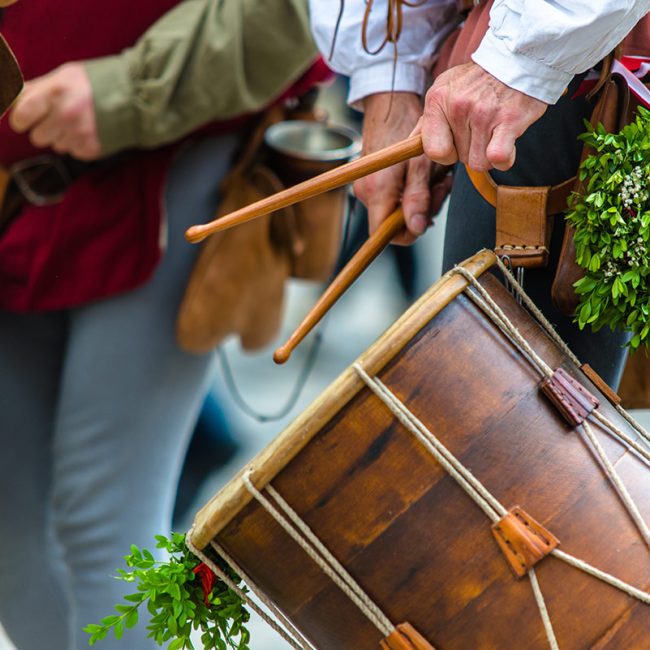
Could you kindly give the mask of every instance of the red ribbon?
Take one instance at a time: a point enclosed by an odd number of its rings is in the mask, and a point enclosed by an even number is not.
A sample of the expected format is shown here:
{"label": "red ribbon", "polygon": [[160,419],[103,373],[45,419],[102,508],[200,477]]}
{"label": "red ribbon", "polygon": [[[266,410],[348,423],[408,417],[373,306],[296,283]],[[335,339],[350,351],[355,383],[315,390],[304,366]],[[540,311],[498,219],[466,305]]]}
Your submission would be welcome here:
{"label": "red ribbon", "polygon": [[202,562],[193,569],[194,574],[199,576],[203,591],[205,604],[209,605],[209,596],[213,589],[216,577],[213,571],[204,563]]}

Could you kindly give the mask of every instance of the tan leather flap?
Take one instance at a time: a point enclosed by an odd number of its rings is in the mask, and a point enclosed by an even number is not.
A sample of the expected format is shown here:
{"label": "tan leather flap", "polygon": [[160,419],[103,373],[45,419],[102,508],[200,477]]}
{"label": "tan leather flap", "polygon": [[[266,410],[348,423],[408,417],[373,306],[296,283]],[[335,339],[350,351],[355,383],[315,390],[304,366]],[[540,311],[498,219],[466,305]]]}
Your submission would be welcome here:
{"label": "tan leather flap", "polygon": [[552,221],[547,218],[547,205],[550,187],[512,187],[500,185],[497,187],[496,216],[496,251],[498,255],[506,255],[510,257],[514,266],[528,267],[546,265],[548,261],[548,246],[550,239]]}

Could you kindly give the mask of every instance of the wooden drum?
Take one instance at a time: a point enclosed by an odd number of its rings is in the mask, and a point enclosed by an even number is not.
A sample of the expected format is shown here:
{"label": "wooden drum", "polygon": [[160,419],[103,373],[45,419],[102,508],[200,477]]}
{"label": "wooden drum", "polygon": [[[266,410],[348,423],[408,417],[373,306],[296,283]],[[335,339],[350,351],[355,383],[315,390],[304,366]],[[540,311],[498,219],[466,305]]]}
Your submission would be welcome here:
{"label": "wooden drum", "polygon": [[[616,404],[616,397],[588,368],[589,380],[574,358],[520,305],[495,277],[497,259],[485,250],[446,275],[264,451],[198,513],[189,539],[197,548],[213,554],[213,542],[256,584],[313,646],[322,650],[412,650],[609,649],[650,649],[650,455],[647,437]],[[345,586],[342,590],[321,566],[328,565],[328,551],[333,557],[332,571]],[[304,548],[314,543],[316,561]],[[281,501],[295,513],[293,521]],[[292,537],[286,526],[299,530]]]}

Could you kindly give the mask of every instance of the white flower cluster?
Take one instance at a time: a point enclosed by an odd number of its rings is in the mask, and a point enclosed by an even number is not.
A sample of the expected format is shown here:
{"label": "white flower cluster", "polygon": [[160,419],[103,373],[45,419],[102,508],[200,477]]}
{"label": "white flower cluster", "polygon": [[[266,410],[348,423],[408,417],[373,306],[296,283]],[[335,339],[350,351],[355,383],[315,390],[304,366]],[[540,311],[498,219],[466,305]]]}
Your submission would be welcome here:
{"label": "white flower cluster", "polygon": [[607,260],[605,266],[603,270],[603,274],[605,278],[611,278],[615,276],[620,276],[621,272],[615,263],[611,260]]}
{"label": "white flower cluster", "polygon": [[630,174],[624,178],[620,194],[624,207],[630,209],[634,203],[641,206],[648,198],[647,179],[642,168],[637,165]]}
{"label": "white flower cluster", "polygon": [[631,242],[628,249],[625,254],[626,260],[629,267],[633,268],[641,266],[645,262],[644,257],[646,253],[646,249],[643,238],[639,236],[634,243]]}

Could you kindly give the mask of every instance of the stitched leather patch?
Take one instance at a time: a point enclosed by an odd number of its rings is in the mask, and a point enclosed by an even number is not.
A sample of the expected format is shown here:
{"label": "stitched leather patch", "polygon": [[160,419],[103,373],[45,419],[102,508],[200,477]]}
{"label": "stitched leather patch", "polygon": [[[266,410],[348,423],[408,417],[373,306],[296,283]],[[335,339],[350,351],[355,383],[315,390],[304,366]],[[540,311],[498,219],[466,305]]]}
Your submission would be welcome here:
{"label": "stitched leather patch", "polygon": [[492,526],[492,531],[499,546],[517,577],[523,577],[527,572],[531,568],[558,546],[559,542],[551,533],[518,506],[514,506],[509,513]]}
{"label": "stitched leather patch", "polygon": [[562,369],[558,368],[551,377],[542,381],[540,385],[541,390],[549,399],[568,423],[573,427],[582,423],[599,404],[598,399],[594,396],[583,386]]}
{"label": "stitched leather patch", "polygon": [[547,215],[547,204],[550,187],[513,187],[497,185],[496,221],[496,255],[509,255],[513,266],[534,267],[545,266],[548,262],[548,247],[550,240],[552,222]]}

